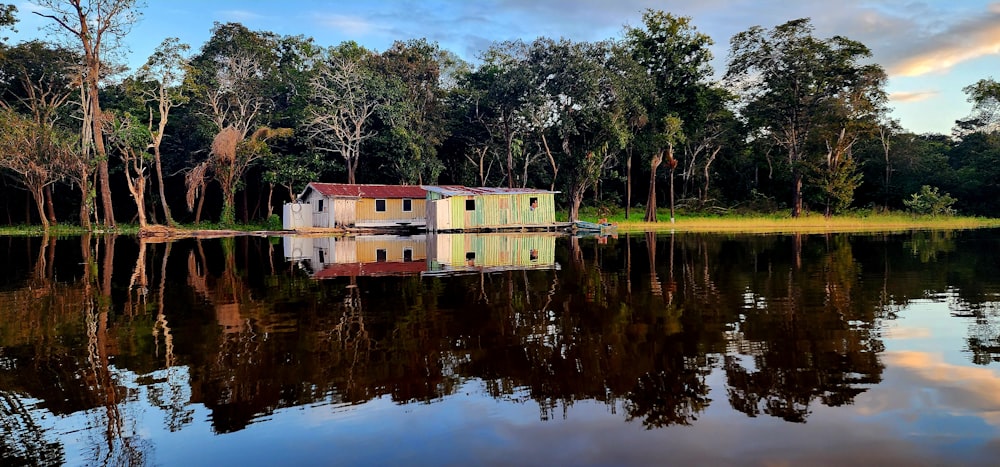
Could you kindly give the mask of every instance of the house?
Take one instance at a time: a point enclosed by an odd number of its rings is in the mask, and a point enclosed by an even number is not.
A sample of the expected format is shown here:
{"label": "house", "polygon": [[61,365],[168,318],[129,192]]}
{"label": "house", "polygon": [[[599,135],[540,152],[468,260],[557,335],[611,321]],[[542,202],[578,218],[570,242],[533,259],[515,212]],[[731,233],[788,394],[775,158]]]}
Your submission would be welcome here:
{"label": "house", "polygon": [[[426,220],[426,191],[419,186],[313,183],[308,184],[299,197],[299,204],[308,205],[304,210],[302,205],[297,212],[294,204],[286,205],[285,210],[291,220],[284,223],[286,228],[294,228],[302,226],[323,228],[338,227],[375,228],[398,227],[409,227],[424,228]],[[296,225],[296,220],[308,225]]]}
{"label": "house", "polygon": [[505,229],[548,229],[557,227],[555,215],[554,191],[525,188],[494,188],[484,187],[474,188],[450,185],[448,186],[422,186],[426,193],[426,227],[428,231],[481,231]]}
{"label": "house", "polygon": [[284,238],[284,252],[286,259],[298,262],[315,279],[338,277],[401,275],[412,275],[422,273],[427,267],[426,240],[424,235],[405,236],[399,235],[361,235],[314,238],[289,236]]}

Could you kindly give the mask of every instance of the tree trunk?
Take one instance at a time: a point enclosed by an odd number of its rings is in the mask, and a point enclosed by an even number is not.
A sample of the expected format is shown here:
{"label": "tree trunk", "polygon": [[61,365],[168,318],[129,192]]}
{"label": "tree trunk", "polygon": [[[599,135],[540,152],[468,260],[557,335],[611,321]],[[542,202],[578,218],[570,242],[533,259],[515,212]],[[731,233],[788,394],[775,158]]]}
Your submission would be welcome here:
{"label": "tree trunk", "polygon": [[165,193],[164,179],[163,179],[161,159],[159,144],[154,147],[154,160],[157,178],[158,188],[161,203],[166,222],[170,226],[174,226],[175,222],[171,214]]}
{"label": "tree trunk", "polygon": [[203,206],[205,197],[203,192],[202,196],[199,197],[195,215],[195,224],[200,224]]}
{"label": "tree trunk", "polygon": [[267,198],[267,213],[266,218],[269,219],[273,213],[272,202],[273,193],[274,187],[274,183],[269,183]]}
{"label": "tree trunk", "polygon": [[56,225],[57,221],[54,209],[53,197],[53,193],[51,185],[47,185],[44,191],[45,195],[46,209],[49,220],[51,225]]}
{"label": "tree trunk", "polygon": [[30,190],[34,199],[38,214],[44,230],[48,231],[50,227],[50,224],[45,212],[44,201],[44,188],[34,188]]}
{"label": "tree trunk", "polygon": [[104,218],[103,222],[106,227],[113,229],[117,227],[114,214],[111,194],[107,153],[105,148],[101,126],[103,118],[98,97],[97,79],[96,75],[98,71],[95,65],[90,72],[95,73],[95,77],[91,79],[93,88],[91,95],[93,114],[93,137],[95,146],[98,156],[98,172],[100,189]]}
{"label": "tree trunk", "polygon": [[626,192],[625,215],[625,219],[628,221],[631,204],[631,176],[632,154],[632,149],[633,148],[629,147],[626,159]]}
{"label": "tree trunk", "polygon": [[651,160],[651,168],[650,183],[645,216],[644,220],[647,222],[657,222],[656,209],[657,211],[656,194],[656,172],[663,159],[663,152],[661,151],[654,155]]}
{"label": "tree trunk", "polygon": [[90,230],[91,226],[90,219],[90,210],[89,187],[89,175],[83,175],[83,182],[78,185],[81,193],[80,209],[79,214],[80,218],[79,220],[81,228],[85,230]]}
{"label": "tree trunk", "polygon": [[794,168],[793,171],[793,189],[792,210],[791,215],[794,219],[800,217],[802,209],[802,197],[801,193],[803,180],[802,179],[802,175],[798,168]]}
{"label": "tree trunk", "polygon": [[670,222],[673,223],[675,222],[675,202],[674,183],[675,165],[672,160],[670,172],[669,186],[670,192]]}

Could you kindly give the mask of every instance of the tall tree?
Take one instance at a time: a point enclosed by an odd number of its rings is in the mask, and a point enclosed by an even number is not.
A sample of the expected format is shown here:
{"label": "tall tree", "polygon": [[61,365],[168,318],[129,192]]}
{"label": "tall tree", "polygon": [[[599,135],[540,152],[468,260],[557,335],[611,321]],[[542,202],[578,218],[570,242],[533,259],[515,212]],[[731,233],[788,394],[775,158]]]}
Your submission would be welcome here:
{"label": "tall tree", "polygon": [[[178,38],[166,38],[156,49],[139,70],[135,79],[138,92],[142,94],[148,106],[149,112],[148,130],[151,136],[150,146],[153,151],[153,158],[161,204],[166,222],[172,226],[175,222],[171,214],[165,191],[162,166],[161,146],[166,132],[170,111],[174,108],[188,102],[189,96],[188,87],[185,83],[184,76],[188,66],[188,59],[186,55],[190,47],[186,44],[180,43]],[[154,117],[156,122],[154,130]]]}
{"label": "tall tree", "polygon": [[650,164],[651,176],[645,219],[655,223],[657,167],[665,159],[672,165],[671,176],[678,163],[674,156],[674,146],[680,142],[684,134],[693,133],[704,125],[705,117],[699,114],[699,96],[706,86],[704,82],[713,72],[709,64],[712,58],[709,48],[713,43],[710,37],[697,31],[688,17],[677,17],[659,10],[646,10],[643,15],[643,26],[625,29],[625,42],[634,59],[645,71],[652,82],[652,88],[645,100],[649,125],[644,126],[642,136],[636,140],[642,144],[642,150]]}
{"label": "tall tree", "polygon": [[742,113],[752,128],[769,138],[786,151],[792,178],[792,217],[799,217],[803,207],[802,190],[810,140],[816,137],[817,130],[832,108],[829,104],[840,96],[859,96],[863,99],[878,99],[884,79],[874,79],[875,75],[885,75],[879,66],[860,63],[872,54],[862,43],[838,36],[828,39],[815,39],[809,19],[797,19],[780,25],[769,31],[757,26],[733,36],[726,79],[743,97]]}
{"label": "tall tree", "polygon": [[[11,170],[16,172],[33,196],[42,195],[36,202],[45,203],[49,212],[43,219],[44,226],[55,222],[51,186],[62,177],[70,155],[70,145],[67,139],[67,130],[63,124],[69,112],[66,105],[71,97],[76,77],[74,66],[78,56],[66,49],[36,41],[29,41],[7,49],[0,61],[0,107],[18,115],[8,115],[6,119],[11,131],[7,143],[14,152],[8,155],[6,162]],[[15,144],[20,136],[28,138]]]}
{"label": "tall tree", "polygon": [[[529,69],[528,56],[529,46],[519,41],[494,44],[482,55],[483,64],[465,78],[465,86],[471,89],[469,107],[472,112],[469,118],[485,129],[486,139],[478,143],[482,153],[492,152],[500,159],[508,187],[516,187],[516,159],[528,134],[531,130],[523,118],[529,104],[541,105],[535,99],[540,99],[540,89],[533,84],[533,72]],[[546,121],[541,125],[535,125],[535,131],[540,131],[551,122]],[[479,164],[481,172],[483,164]]]}
{"label": "tall tree", "polygon": [[386,80],[371,68],[372,53],[352,43],[346,43],[330,53],[330,57],[317,67],[317,73],[311,83],[311,95],[313,103],[308,112],[308,118],[304,127],[317,149],[338,155],[343,158],[347,169],[348,184],[356,183],[356,173],[361,154],[361,144],[376,135],[371,126],[371,121],[376,112],[389,105],[392,101]]}
{"label": "tall tree", "polygon": [[560,146],[558,166],[569,168],[566,183],[570,197],[569,220],[576,221],[585,192],[596,185],[608,165],[627,143],[629,135],[623,109],[620,74],[613,72],[615,56],[611,42],[593,43],[577,43],[566,40],[539,39],[531,44],[528,56],[528,63],[532,71],[532,87],[540,90],[542,105],[551,110],[551,132]]}
{"label": "tall tree", "polygon": [[[34,13],[55,21],[54,29],[79,42],[84,57],[84,86],[87,90],[87,101],[83,105],[89,109],[84,114],[89,119],[90,135],[98,157],[98,172],[105,227],[116,228],[110,187],[107,154],[101,129],[102,119],[99,92],[100,81],[107,70],[106,55],[121,46],[121,42],[141,16],[139,9],[142,0],[39,0],[39,4],[48,10]],[[92,141],[83,141],[88,144]]]}
{"label": "tall tree", "polygon": [[380,135],[374,139],[372,143],[380,143],[374,153],[388,155],[391,159],[389,163],[402,183],[434,183],[444,167],[436,155],[445,135],[443,98],[445,92],[440,85],[442,70],[450,67],[451,56],[442,52],[437,44],[422,38],[408,41],[397,41],[387,50],[378,56],[374,67],[384,76],[396,78],[401,86],[401,96],[389,107],[396,110],[388,123],[389,128],[383,128]]}

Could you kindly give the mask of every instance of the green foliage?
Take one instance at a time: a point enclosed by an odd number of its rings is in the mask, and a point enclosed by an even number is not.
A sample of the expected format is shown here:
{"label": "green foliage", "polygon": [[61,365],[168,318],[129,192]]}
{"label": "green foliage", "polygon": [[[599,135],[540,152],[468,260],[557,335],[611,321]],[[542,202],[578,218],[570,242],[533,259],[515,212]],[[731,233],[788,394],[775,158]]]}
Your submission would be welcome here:
{"label": "green foliage", "polygon": [[925,185],[921,187],[920,192],[912,194],[910,199],[904,201],[905,206],[912,212],[916,214],[939,216],[950,216],[956,214],[952,206],[957,200],[953,198],[947,193],[940,193],[937,187],[933,187]]}
{"label": "green foliage", "polygon": [[282,224],[282,220],[280,216],[276,214],[271,214],[267,219],[265,225],[265,229],[273,231],[281,230],[283,226]]}

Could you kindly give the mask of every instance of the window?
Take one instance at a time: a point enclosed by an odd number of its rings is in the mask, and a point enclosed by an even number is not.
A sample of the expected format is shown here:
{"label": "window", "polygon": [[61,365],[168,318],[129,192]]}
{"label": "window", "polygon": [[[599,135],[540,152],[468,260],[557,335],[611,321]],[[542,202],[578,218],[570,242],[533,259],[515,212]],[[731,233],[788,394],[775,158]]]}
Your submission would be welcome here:
{"label": "window", "polygon": [[376,199],[375,202],[375,211],[378,212],[385,212],[386,210],[386,200],[384,199]]}
{"label": "window", "polygon": [[537,249],[531,249],[529,253],[529,258],[531,262],[535,262],[538,261],[538,254],[539,254]]}
{"label": "window", "polygon": [[376,249],[376,262],[386,262],[387,260],[387,250],[385,249]]}
{"label": "window", "polygon": [[404,248],[403,251],[403,260],[404,262],[408,262],[413,261],[413,250],[410,248]]}
{"label": "window", "polygon": [[319,249],[318,252],[318,259],[320,264],[324,264],[325,262],[325,253],[323,249]]}
{"label": "window", "polygon": [[323,199],[319,199],[318,201],[318,205],[317,212],[323,212],[324,210],[324,201]]}
{"label": "window", "polygon": [[466,257],[466,265],[469,266],[475,266],[475,252],[466,252],[465,259]]}
{"label": "window", "polygon": [[474,198],[470,198],[465,200],[465,210],[468,211],[475,211],[475,200]]}
{"label": "window", "polygon": [[412,210],[412,200],[410,199],[403,199],[402,202],[402,211],[405,212],[411,212]]}
{"label": "window", "polygon": [[536,197],[533,197],[529,198],[530,209],[531,211],[535,211],[538,207],[538,198]]}

